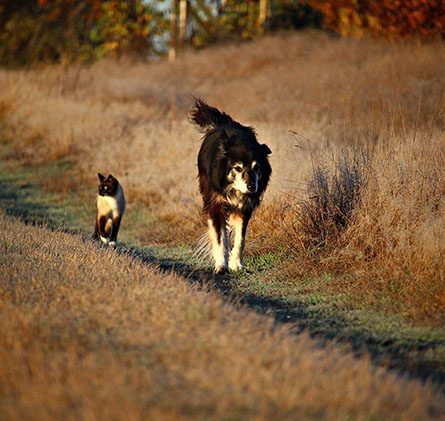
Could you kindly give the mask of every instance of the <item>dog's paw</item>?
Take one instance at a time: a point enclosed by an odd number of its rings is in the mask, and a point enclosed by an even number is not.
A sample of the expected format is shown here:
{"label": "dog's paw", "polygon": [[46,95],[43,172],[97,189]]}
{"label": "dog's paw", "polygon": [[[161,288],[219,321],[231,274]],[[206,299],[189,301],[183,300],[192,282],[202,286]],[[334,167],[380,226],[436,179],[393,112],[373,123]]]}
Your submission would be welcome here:
{"label": "dog's paw", "polygon": [[229,260],[229,267],[230,271],[235,272],[244,270],[245,268],[244,262],[240,261],[236,261],[230,262]]}
{"label": "dog's paw", "polygon": [[217,275],[225,275],[223,274],[227,273],[227,268],[224,266],[219,266],[214,269],[214,274]]}
{"label": "dog's paw", "polygon": [[117,242],[115,241],[110,241],[109,244],[110,247],[114,249],[116,248],[117,244]]}
{"label": "dog's paw", "polygon": [[103,243],[108,245],[110,241],[109,238],[101,236],[100,237],[100,238]]}

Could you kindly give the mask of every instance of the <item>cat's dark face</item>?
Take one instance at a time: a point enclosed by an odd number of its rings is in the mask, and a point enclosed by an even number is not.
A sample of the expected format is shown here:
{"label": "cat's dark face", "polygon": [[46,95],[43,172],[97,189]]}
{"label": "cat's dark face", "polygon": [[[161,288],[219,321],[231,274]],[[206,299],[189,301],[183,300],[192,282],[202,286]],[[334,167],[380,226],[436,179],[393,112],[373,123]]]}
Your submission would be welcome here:
{"label": "cat's dark face", "polygon": [[104,196],[115,196],[117,192],[119,184],[117,179],[112,176],[111,174],[106,177],[99,173],[98,174],[98,175],[100,182],[98,190],[99,195]]}

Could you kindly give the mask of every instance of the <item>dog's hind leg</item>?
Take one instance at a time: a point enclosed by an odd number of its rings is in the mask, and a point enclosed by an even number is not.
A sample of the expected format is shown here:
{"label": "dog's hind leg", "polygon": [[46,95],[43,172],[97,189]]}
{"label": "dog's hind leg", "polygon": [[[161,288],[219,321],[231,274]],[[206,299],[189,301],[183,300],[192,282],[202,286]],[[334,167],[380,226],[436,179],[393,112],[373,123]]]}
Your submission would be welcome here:
{"label": "dog's hind leg", "polygon": [[209,218],[208,222],[209,232],[209,236],[211,240],[212,246],[212,254],[214,259],[215,265],[214,273],[219,274],[223,274],[227,271],[228,265],[228,258],[229,240],[224,217],[221,215],[217,215],[219,216]]}
{"label": "dog's hind leg", "polygon": [[230,254],[229,263],[229,267],[231,271],[236,271],[244,269],[244,265],[243,258],[245,243],[245,237],[247,229],[247,225],[250,219],[250,215],[243,215],[243,216],[234,214],[230,216],[230,220],[229,221],[232,228],[234,244]]}

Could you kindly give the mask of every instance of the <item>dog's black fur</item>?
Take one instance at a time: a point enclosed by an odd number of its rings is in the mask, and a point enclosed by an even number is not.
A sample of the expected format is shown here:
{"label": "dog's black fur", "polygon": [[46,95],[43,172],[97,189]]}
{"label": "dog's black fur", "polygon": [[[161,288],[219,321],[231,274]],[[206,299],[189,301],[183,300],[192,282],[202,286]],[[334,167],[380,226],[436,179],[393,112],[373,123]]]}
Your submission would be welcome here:
{"label": "dog's black fur", "polygon": [[[272,171],[267,157],[271,152],[268,146],[257,141],[255,132],[252,127],[244,126],[233,120],[230,116],[207,104],[200,99],[195,99],[194,106],[190,115],[191,121],[197,125],[204,134],[203,140],[198,157],[199,184],[204,204],[204,211],[213,225],[218,243],[224,242],[225,228],[231,218],[240,218],[242,222],[242,236],[241,255],[248,223],[253,211],[259,204],[268,184]],[[230,172],[235,170],[235,175],[241,177],[246,186],[247,192],[238,191],[230,180]],[[215,272],[222,273],[227,269],[227,257],[223,264],[215,267]],[[236,173],[237,169],[242,168],[242,176]],[[241,163],[242,167],[236,167],[235,163]],[[229,252],[225,250],[226,258]]]}

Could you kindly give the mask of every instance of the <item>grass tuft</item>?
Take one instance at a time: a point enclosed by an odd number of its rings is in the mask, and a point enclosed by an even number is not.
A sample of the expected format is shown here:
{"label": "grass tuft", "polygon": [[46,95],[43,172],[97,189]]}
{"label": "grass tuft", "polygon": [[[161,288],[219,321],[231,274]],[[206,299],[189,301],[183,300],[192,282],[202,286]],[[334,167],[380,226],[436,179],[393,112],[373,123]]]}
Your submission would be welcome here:
{"label": "grass tuft", "polygon": [[349,224],[354,211],[359,204],[361,193],[365,183],[365,169],[368,159],[365,154],[350,154],[343,152],[340,157],[334,158],[330,165],[326,164],[314,164],[307,183],[306,196],[300,203],[296,211],[296,223],[295,232],[299,238],[292,241],[295,246],[302,244],[305,249],[323,247],[336,242]]}

